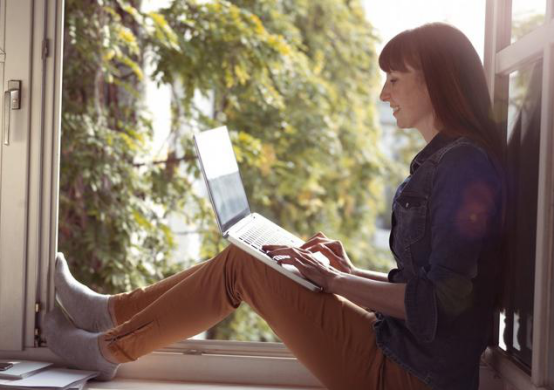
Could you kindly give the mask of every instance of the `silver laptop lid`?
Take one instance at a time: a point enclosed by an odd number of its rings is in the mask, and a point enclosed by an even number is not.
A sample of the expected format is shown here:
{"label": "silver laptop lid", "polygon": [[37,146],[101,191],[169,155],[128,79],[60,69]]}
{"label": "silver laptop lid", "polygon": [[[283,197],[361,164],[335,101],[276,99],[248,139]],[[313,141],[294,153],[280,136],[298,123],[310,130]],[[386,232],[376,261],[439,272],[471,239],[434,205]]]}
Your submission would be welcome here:
{"label": "silver laptop lid", "polygon": [[224,235],[234,224],[250,214],[250,209],[240,175],[238,166],[229,135],[226,127],[220,127],[215,129],[204,131],[194,136],[195,143],[200,165],[221,233]]}

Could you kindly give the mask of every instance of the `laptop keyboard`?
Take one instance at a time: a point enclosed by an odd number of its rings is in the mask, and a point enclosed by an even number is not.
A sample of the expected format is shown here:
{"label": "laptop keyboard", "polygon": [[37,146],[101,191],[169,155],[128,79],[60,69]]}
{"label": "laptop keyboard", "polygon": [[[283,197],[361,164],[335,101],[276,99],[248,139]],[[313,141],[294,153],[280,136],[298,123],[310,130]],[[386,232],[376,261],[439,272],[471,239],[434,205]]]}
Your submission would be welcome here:
{"label": "laptop keyboard", "polygon": [[[266,219],[257,219],[249,223],[243,228],[237,236],[241,240],[252,247],[263,253],[265,253],[262,249],[262,245],[284,245],[297,247],[303,244],[303,241],[286,230]],[[311,254],[314,257],[324,265],[329,266],[330,262],[321,252],[316,252]],[[276,256],[272,259],[277,260],[284,256]]]}
{"label": "laptop keyboard", "polygon": [[239,238],[248,244],[261,251],[262,245],[283,245],[296,246],[299,240],[289,232],[270,222],[262,220],[257,220],[256,223],[250,223],[243,232],[242,231]]}

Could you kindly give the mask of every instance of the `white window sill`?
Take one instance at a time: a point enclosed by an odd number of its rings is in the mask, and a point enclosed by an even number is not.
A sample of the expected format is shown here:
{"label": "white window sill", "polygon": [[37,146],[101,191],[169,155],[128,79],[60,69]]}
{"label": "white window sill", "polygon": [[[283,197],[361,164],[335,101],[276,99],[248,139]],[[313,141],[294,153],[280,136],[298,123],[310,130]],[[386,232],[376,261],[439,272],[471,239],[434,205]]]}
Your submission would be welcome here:
{"label": "white window sill", "polygon": [[159,390],[234,390],[240,389],[251,390],[267,390],[322,389],[311,387],[283,387],[255,385],[220,384],[194,383],[143,380],[121,379],[117,379],[109,382],[89,382],[85,388],[87,390],[99,390],[103,389],[118,390],[150,390],[154,389]]}
{"label": "white window sill", "polygon": [[535,386],[532,382],[530,376],[519,367],[508,357],[503,352],[499,347],[488,347],[482,358],[482,362],[486,364],[488,369],[492,374],[495,383],[501,383],[504,387],[494,387],[493,390],[507,388],[505,389],[520,390],[542,390],[543,388]]}
{"label": "white window sill", "polygon": [[[281,351],[281,356],[237,356],[227,355],[223,350],[216,354],[212,353],[202,354],[192,354],[168,348],[167,350],[157,351],[143,357],[134,362],[127,363],[120,366],[115,381],[102,383],[96,381],[89,389],[101,388],[118,389],[140,389],[144,388],[153,389],[152,383],[168,384],[175,387],[155,387],[155,389],[186,389],[193,388],[204,389],[197,384],[212,384],[205,389],[225,389],[234,388],[257,389],[322,389],[317,379],[294,358],[286,357],[287,352]],[[23,351],[0,351],[0,358],[22,359],[54,362],[63,366],[63,362],[47,348],[30,348]],[[194,344],[195,350],[201,345]],[[140,383],[144,383],[146,387],[140,387]],[[124,387],[114,387],[115,384]],[[283,348],[276,345],[277,349]],[[139,387],[133,387],[137,383]]]}
{"label": "white window sill", "polygon": [[[196,389],[206,390],[248,389],[252,390],[263,389],[271,390],[292,389],[324,389],[317,380],[282,346],[276,345],[264,347],[253,344],[241,349],[231,343],[227,344],[218,342],[205,343],[184,343],[145,356],[134,362],[121,365],[116,378],[109,382],[92,382],[87,385],[86,390],[102,389],[121,390],[133,389],[180,390]],[[487,349],[481,367],[481,389],[486,390],[503,390],[507,388],[521,390],[540,389],[531,383],[530,378],[507,359],[493,349]],[[0,351],[0,358],[7,358],[49,361],[59,364],[64,364],[48,348],[30,348],[24,351]],[[227,355],[232,349],[245,353],[250,349],[251,356]],[[252,356],[259,347],[258,353],[271,352],[276,356]],[[199,351],[201,346],[206,354],[189,354],[193,351]]]}

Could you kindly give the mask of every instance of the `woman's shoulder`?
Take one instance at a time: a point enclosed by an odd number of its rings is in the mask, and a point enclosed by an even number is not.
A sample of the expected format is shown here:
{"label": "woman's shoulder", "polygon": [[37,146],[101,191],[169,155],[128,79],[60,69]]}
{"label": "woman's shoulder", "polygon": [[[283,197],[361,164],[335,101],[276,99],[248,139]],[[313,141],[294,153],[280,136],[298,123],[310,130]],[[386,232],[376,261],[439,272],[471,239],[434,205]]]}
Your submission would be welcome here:
{"label": "woman's shoulder", "polygon": [[466,161],[485,162],[490,160],[489,155],[485,148],[474,141],[466,137],[458,137],[453,139],[452,139],[443,146],[432,156],[436,163],[440,163],[446,158],[449,160],[455,160],[461,162]]}
{"label": "woman's shoulder", "polygon": [[484,147],[476,142],[466,137],[458,137],[444,146],[438,151],[435,154],[434,158],[437,163],[447,162],[445,163],[480,164],[493,167],[492,157]]}
{"label": "woman's shoulder", "polygon": [[460,137],[452,142],[442,149],[436,159],[437,167],[437,174],[440,176],[451,176],[460,178],[465,177],[479,178],[483,180],[494,182],[500,184],[501,180],[501,173],[497,163],[495,163],[493,158],[484,147],[469,139],[464,137]]}

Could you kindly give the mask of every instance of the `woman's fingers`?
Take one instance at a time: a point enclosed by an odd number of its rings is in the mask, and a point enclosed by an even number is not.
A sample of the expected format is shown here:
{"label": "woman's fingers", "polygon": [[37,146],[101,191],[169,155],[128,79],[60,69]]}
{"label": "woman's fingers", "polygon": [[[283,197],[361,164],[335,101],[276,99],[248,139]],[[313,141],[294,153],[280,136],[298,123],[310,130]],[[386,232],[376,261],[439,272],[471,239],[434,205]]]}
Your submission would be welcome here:
{"label": "woman's fingers", "polygon": [[267,252],[268,251],[285,248],[290,248],[289,246],[281,245],[263,245],[261,249]]}
{"label": "woman's fingers", "polygon": [[[270,256],[277,260],[279,264],[287,264],[295,266],[304,277],[322,288],[326,292],[330,292],[328,287],[331,280],[339,274],[335,268],[324,265],[318,260],[314,258],[312,253],[305,249],[290,247],[278,247],[267,252],[269,256]],[[329,256],[335,256],[329,248],[323,248]]]}
{"label": "woman's fingers", "polygon": [[330,248],[328,244],[324,243],[320,243],[306,249],[311,253],[319,252],[323,253],[330,261],[332,257],[338,261],[340,260],[340,251],[339,253],[331,248]]}
{"label": "woman's fingers", "polygon": [[318,245],[322,244],[326,245],[332,241],[328,240],[330,239],[319,237],[307,242],[300,247],[300,248],[305,249]]}
{"label": "woman's fingers", "polygon": [[[269,245],[263,247],[267,254],[280,264],[290,264],[295,266],[307,277],[314,273],[329,272],[330,269],[335,269],[341,271],[347,271],[345,264],[345,259],[338,256],[323,243],[311,247],[307,249],[284,246]],[[323,264],[321,260],[313,257],[315,252],[319,252],[330,261]]]}
{"label": "woman's fingers", "polygon": [[323,238],[327,238],[325,234],[323,232],[319,231],[319,232],[315,234],[312,238],[319,237]]}
{"label": "woman's fingers", "polygon": [[262,250],[263,249],[266,253],[269,256],[280,262],[286,259],[286,257],[297,257],[299,256],[298,252],[298,248],[291,247],[285,246],[263,246]]}
{"label": "woman's fingers", "polygon": [[352,273],[352,266],[349,260],[344,251],[337,254],[334,250],[330,249],[327,244],[320,244],[308,249],[312,252],[321,252],[329,261],[331,266],[339,271],[348,273]]}
{"label": "woman's fingers", "polygon": [[302,253],[307,254],[311,253],[307,250],[302,248],[280,245],[266,245],[262,246],[262,248],[266,253],[270,255],[275,254],[283,254],[286,252],[295,253],[299,254]]}
{"label": "woman's fingers", "polygon": [[337,240],[331,240],[326,246],[334,252],[335,254],[340,255],[343,251],[343,246],[341,242]]}
{"label": "woman's fingers", "polygon": [[329,240],[325,235],[324,233],[320,232],[318,232],[306,241],[301,247],[301,248],[305,248],[312,245]]}
{"label": "woman's fingers", "polygon": [[266,253],[273,258],[279,257],[278,261],[282,263],[289,264],[293,264],[295,260],[306,262],[310,263],[314,261],[310,256],[310,252],[300,248],[288,247],[283,246],[281,247],[273,247],[267,250],[266,249]]}
{"label": "woman's fingers", "polygon": [[332,260],[336,260],[336,261],[340,260],[336,253],[327,246],[323,244],[320,244],[315,247],[314,246],[314,251],[318,251],[320,252],[327,257],[330,261]]}
{"label": "woman's fingers", "polygon": [[304,276],[309,277],[314,275],[312,274],[321,272],[323,267],[317,260],[313,259],[307,254],[297,251],[292,251],[285,257],[277,261],[281,264],[288,264],[296,266]]}
{"label": "woman's fingers", "polygon": [[[325,236],[322,232],[318,232],[313,236],[299,248],[295,248],[298,249],[306,250],[309,252],[314,252],[314,247],[320,248],[324,246],[334,252],[334,255],[341,256],[344,251],[341,242],[336,240],[331,240]],[[288,246],[280,245],[265,245],[261,248],[266,252],[284,248],[293,248]],[[319,248],[318,251],[322,251]]]}
{"label": "woman's fingers", "polygon": [[279,264],[288,264],[296,266],[303,266],[303,260],[298,258],[298,257],[289,256],[285,256],[281,259],[277,260]]}
{"label": "woman's fingers", "polygon": [[310,279],[310,275],[314,274],[312,268],[313,266],[303,255],[296,253],[293,254],[283,255],[277,255],[273,256],[279,264],[286,264],[295,266],[299,270],[301,274]]}
{"label": "woman's fingers", "polygon": [[323,245],[333,251],[336,255],[340,255],[344,252],[342,244],[340,241],[327,239],[315,239],[314,241],[308,242],[301,247],[304,248],[308,248],[313,247],[317,245]]}

